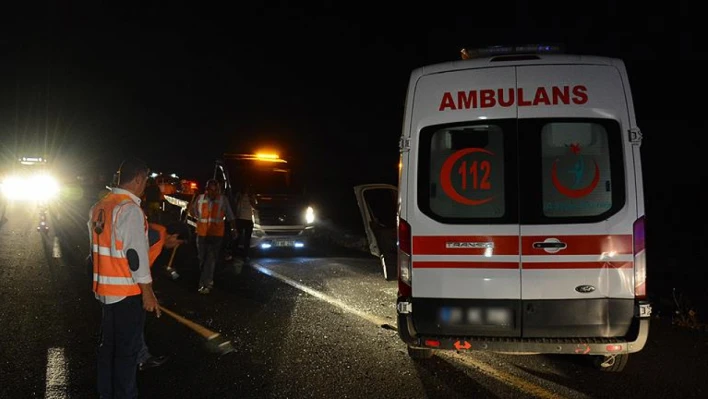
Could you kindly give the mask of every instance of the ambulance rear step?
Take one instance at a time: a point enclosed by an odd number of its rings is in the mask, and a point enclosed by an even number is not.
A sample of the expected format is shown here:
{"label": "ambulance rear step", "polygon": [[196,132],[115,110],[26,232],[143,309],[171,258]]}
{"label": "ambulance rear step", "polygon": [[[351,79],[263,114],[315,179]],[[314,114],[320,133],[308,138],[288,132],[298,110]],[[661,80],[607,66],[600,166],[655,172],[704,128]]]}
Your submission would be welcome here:
{"label": "ambulance rear step", "polygon": [[639,321],[639,329],[636,341],[631,341],[621,338],[590,337],[586,338],[520,338],[498,337],[461,337],[439,336],[420,336],[415,338],[415,342],[413,346],[422,348],[455,350],[460,351],[485,351],[507,353],[550,354],[554,353],[561,354],[573,354],[604,355],[633,353],[642,349],[647,340],[649,325],[649,319],[644,319]]}

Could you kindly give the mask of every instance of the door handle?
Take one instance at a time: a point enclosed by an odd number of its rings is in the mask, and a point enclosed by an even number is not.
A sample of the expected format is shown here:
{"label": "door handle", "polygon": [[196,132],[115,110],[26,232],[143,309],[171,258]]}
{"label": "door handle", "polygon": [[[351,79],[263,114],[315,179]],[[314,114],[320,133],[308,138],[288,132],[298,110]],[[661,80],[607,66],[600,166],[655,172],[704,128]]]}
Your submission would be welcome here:
{"label": "door handle", "polygon": [[567,248],[567,244],[555,238],[548,238],[542,242],[535,242],[532,244],[533,248],[538,249],[542,249],[549,253],[554,253]]}
{"label": "door handle", "polygon": [[533,244],[533,247],[539,249],[565,249],[568,245],[562,242],[537,242]]}

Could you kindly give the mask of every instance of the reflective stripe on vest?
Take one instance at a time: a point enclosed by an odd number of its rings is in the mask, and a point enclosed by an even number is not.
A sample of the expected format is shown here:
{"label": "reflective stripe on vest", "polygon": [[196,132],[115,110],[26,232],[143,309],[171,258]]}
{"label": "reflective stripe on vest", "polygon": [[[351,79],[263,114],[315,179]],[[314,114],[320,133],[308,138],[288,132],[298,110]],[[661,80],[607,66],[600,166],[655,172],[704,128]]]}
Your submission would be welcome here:
{"label": "reflective stripe on vest", "polygon": [[[116,194],[110,193],[95,205],[92,214],[93,270],[93,290],[97,295],[106,296],[129,296],[141,294],[141,289],[133,279],[128,262],[123,253],[123,242],[116,239],[114,228],[115,222],[118,218],[124,206],[134,202],[127,194]],[[147,221],[145,221],[145,232],[147,240]]]}
{"label": "reflective stripe on vest", "polygon": [[[205,194],[201,194],[197,200],[197,204],[199,212],[196,230],[198,236],[224,236],[225,224],[224,220],[225,216],[225,212],[223,202],[224,196],[220,196],[216,201],[210,201]],[[211,207],[209,206],[211,202]]]}

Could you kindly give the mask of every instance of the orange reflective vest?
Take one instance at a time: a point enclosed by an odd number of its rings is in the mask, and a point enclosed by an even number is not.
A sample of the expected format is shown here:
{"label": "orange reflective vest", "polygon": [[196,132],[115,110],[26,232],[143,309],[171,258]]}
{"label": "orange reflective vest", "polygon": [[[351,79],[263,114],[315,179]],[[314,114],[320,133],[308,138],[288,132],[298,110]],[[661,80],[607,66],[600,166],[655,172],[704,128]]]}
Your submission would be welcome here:
{"label": "orange reflective vest", "polygon": [[216,236],[223,237],[225,230],[225,209],[223,201],[225,200],[225,196],[221,195],[215,200],[211,201],[206,194],[200,194],[196,201],[196,206],[199,213],[197,216],[197,223],[196,231],[198,236]]}
{"label": "orange reflective vest", "polygon": [[[97,295],[106,296],[131,296],[140,294],[141,290],[139,286],[133,279],[127,259],[123,253],[123,242],[116,239],[113,223],[120,215],[122,207],[131,203],[136,204],[127,194],[118,194],[110,193],[95,205],[92,214],[92,225],[93,286],[93,290]],[[148,224],[146,219],[145,224],[146,240]],[[115,220],[113,216],[115,210]]]}
{"label": "orange reflective vest", "polygon": [[161,225],[153,223],[149,223],[149,229],[157,231],[159,234],[159,241],[149,247],[148,255],[150,268],[154,263],[162,251],[164,244],[166,238],[167,232],[165,227]]}

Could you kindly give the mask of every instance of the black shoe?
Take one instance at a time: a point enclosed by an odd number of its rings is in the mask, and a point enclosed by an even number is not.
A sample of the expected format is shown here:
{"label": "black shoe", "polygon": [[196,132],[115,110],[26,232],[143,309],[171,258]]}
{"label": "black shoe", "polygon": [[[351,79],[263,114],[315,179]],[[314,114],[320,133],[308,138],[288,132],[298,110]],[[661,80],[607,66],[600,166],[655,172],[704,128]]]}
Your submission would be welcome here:
{"label": "black shoe", "polygon": [[146,369],[151,368],[158,367],[164,364],[169,358],[168,356],[152,356],[149,358],[144,362],[139,364],[139,370],[142,371]]}

